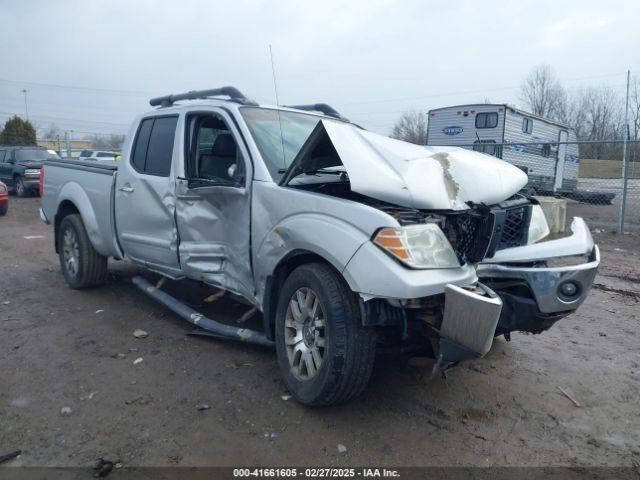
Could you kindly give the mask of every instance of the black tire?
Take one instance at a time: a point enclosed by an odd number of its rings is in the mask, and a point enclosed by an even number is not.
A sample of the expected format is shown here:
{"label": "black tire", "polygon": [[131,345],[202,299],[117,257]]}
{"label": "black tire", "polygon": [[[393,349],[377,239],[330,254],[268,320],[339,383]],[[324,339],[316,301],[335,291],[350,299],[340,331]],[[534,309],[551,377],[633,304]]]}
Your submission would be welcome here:
{"label": "black tire", "polygon": [[4,203],[6,204],[0,205],[0,216],[5,216],[8,210],[8,202]]}
{"label": "black tire", "polygon": [[[374,328],[362,326],[360,311],[357,298],[337,272],[327,265],[316,263],[303,265],[295,269],[285,281],[280,291],[275,322],[275,339],[278,363],[291,394],[301,403],[312,406],[323,406],[344,403],[361,393],[367,385],[371,375],[375,358],[376,332]],[[312,289],[319,302],[324,320],[324,337],[326,345],[320,366],[311,378],[301,379],[296,375],[285,344],[285,320],[290,301],[300,288]]]}
{"label": "black tire", "polygon": [[25,197],[29,195],[29,193],[24,184],[22,177],[18,176],[17,175],[14,179],[14,190],[17,196],[20,197]]}
{"label": "black tire", "polygon": [[[107,266],[108,258],[95,251],[90,241],[81,218],[79,214],[69,214],[62,219],[58,231],[58,240],[59,258],[62,272],[65,279],[69,286],[74,289],[81,289],[103,285],[106,281],[108,271]],[[77,242],[74,255],[75,260],[71,266],[68,262],[66,256],[69,253],[65,251],[65,237],[67,233],[75,238]]]}

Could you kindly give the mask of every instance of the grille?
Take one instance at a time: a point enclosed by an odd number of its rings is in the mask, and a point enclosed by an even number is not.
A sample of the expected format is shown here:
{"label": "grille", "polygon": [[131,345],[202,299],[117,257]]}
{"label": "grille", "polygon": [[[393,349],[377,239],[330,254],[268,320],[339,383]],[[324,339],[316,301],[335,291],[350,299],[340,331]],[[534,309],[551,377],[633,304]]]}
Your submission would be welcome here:
{"label": "grille", "polygon": [[524,206],[511,208],[505,211],[504,222],[502,227],[499,241],[496,250],[518,246],[522,245],[524,242],[524,236],[527,233],[530,213],[530,206]]}
{"label": "grille", "polygon": [[526,241],[531,212],[531,204],[520,202],[507,202],[490,208],[488,207],[477,208],[464,213],[448,216],[446,221],[444,230],[459,259],[464,262],[477,263],[486,258],[492,257],[497,250],[523,245]]}
{"label": "grille", "polygon": [[486,256],[491,244],[492,235],[494,223],[494,218],[488,210],[484,212],[474,212],[455,215],[448,218],[445,224],[445,233],[453,247],[459,259],[464,262],[474,263],[478,263]]}

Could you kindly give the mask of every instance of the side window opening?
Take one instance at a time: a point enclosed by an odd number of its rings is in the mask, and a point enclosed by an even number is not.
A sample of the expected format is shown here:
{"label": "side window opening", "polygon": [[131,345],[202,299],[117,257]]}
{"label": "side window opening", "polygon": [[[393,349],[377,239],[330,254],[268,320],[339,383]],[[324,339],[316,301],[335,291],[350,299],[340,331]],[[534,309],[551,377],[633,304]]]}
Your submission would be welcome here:
{"label": "side window opening", "polygon": [[148,146],[150,134],[154,119],[150,118],[142,121],[139,128],[136,139],[132,157],[131,158],[131,163],[136,171],[143,173],[144,170],[146,154]]}
{"label": "side window opening", "polygon": [[135,170],[141,173],[157,176],[168,177],[171,169],[174,140],[178,117],[176,116],[170,116],[168,117],[156,117],[144,119],[141,123],[138,131],[131,159],[131,163]]}
{"label": "side window opening", "polygon": [[532,132],[533,124],[533,120],[527,117],[523,117],[522,129],[523,133],[531,134]]}
{"label": "side window opening", "polygon": [[493,128],[497,127],[498,121],[498,112],[484,112],[482,113],[477,113],[475,119],[475,127],[479,129],[486,128]]}
{"label": "side window opening", "polygon": [[244,172],[244,163],[233,134],[223,119],[217,115],[194,115],[189,118],[189,142],[188,159],[186,167],[186,174],[189,179],[200,179],[220,184],[237,185],[241,182]]}

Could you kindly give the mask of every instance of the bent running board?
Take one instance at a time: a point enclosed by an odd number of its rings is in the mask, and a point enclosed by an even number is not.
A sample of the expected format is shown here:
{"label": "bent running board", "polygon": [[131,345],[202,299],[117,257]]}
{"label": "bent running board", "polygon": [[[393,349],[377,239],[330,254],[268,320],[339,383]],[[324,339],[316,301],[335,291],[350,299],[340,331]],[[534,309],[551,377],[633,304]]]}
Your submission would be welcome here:
{"label": "bent running board", "polygon": [[240,328],[224,324],[211,319],[196,311],[170,295],[155,287],[145,279],[139,276],[132,277],[132,282],[141,290],[149,296],[163,305],[184,319],[197,326],[218,336],[226,338],[270,347],[274,347],[274,342],[268,339],[264,333],[249,329]]}

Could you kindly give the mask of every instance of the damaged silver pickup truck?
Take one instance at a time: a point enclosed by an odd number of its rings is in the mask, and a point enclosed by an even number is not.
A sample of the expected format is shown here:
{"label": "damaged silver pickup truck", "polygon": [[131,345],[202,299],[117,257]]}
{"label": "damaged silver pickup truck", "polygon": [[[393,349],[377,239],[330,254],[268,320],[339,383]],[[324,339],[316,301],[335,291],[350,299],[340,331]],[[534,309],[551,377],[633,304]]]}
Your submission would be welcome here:
{"label": "damaged silver pickup truck", "polygon": [[[324,104],[269,108],[249,100],[233,87],[153,98],[154,110],[134,120],[119,164],[49,160],[43,169],[41,218],[55,227],[55,245],[65,279],[73,289],[99,285],[106,280],[108,258],[127,259],[172,279],[194,279],[244,298],[263,314],[262,331],[227,326],[200,314],[138,276],[133,281],[147,293],[188,320],[218,335],[275,346],[281,372],[291,393],[302,403],[318,406],[344,402],[361,392],[368,382],[377,349],[390,346],[427,350],[436,360],[434,371],[443,371],[461,361],[486,355],[495,336],[518,331],[540,333],[578,308],[590,290],[599,262],[598,250],[583,219],[574,218],[570,237],[541,241],[550,233],[542,210],[535,200],[519,194],[528,181],[523,171],[491,156],[458,148],[417,146],[363,130]],[[579,260],[552,267],[550,260],[570,258]]]}

